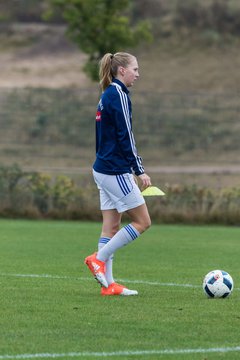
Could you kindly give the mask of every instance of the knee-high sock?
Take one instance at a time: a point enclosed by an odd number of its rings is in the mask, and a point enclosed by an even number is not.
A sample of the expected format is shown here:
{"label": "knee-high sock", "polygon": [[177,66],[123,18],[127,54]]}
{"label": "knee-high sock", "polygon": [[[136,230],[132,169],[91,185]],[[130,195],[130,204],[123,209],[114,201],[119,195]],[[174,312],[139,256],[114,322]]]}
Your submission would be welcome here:
{"label": "knee-high sock", "polygon": [[106,263],[107,259],[109,259],[111,255],[115,253],[116,250],[128,244],[140,236],[140,234],[135,227],[130,224],[129,224],[120,229],[102,249],[98,251],[97,258],[98,260],[105,261]]}
{"label": "knee-high sock", "polygon": [[[114,256],[112,254],[106,261],[106,271],[105,276],[107,281],[109,285],[114,282],[113,273],[113,260]],[[98,244],[98,251],[102,249],[110,240],[112,238],[106,237],[100,237]]]}

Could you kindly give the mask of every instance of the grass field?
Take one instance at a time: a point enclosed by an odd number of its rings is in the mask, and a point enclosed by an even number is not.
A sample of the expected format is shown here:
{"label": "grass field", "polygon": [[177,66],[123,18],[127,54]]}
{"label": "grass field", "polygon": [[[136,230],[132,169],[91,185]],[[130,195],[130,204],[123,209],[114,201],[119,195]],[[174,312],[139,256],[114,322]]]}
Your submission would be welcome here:
{"label": "grass field", "polygon": [[[95,223],[1,220],[0,255],[1,268],[0,273],[1,288],[0,295],[0,359],[36,359],[40,358],[85,359],[109,358],[114,359],[177,359],[186,360],[239,359],[240,353],[239,329],[240,319],[240,303],[239,298],[240,282],[239,273],[240,227],[212,227],[154,225],[134,243],[118,251],[115,258],[115,277],[130,287],[139,291],[139,297],[101,297],[99,287],[83,263],[85,256],[95,251],[101,224]],[[209,271],[217,268],[224,269],[231,274],[235,282],[235,288],[231,297],[224,300],[209,300],[203,293],[201,286],[203,276]]]}

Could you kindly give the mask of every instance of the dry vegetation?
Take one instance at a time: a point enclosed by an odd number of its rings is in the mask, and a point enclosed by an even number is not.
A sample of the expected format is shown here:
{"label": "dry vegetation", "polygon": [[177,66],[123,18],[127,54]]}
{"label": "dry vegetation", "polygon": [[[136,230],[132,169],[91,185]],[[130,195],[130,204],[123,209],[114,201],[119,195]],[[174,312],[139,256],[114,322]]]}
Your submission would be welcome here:
{"label": "dry vegetation", "polygon": [[80,52],[73,44],[69,42],[65,35],[65,26],[52,26],[41,24],[13,24],[5,35],[1,35],[0,56],[1,67],[3,71],[0,80],[0,87],[10,88],[23,87],[44,87],[48,88],[77,87],[84,88],[92,85],[81,69],[85,59],[85,55]]}
{"label": "dry vegetation", "polygon": [[[206,41],[197,39],[185,40],[176,36],[155,41],[150,45],[142,47],[136,50],[140,65],[141,79],[136,85],[136,91],[186,92],[240,92],[240,74],[237,70],[240,66],[240,52],[239,41],[223,41],[220,45],[213,42],[210,47]],[[96,86],[87,78],[81,69],[86,57],[66,38],[64,26],[58,26],[39,24],[13,24],[7,33],[0,36],[0,58],[2,70],[0,81],[0,87],[46,87],[50,88],[69,87],[87,88]],[[196,47],[193,45],[197,41]]]}
{"label": "dry vegetation", "polygon": [[[240,91],[240,49],[238,40],[234,40],[208,43],[208,38],[195,39],[193,34],[191,41],[177,36],[156,40],[153,44],[139,48],[135,51],[139,60],[141,77],[134,87],[134,96],[155,93],[178,93],[182,94],[203,93],[235,95]],[[39,24],[13,24],[5,34],[0,35],[0,60],[2,70],[0,80],[0,86],[3,92],[8,89],[29,87],[38,88],[45,88],[88,89],[96,91],[97,84],[91,82],[82,71],[82,67],[86,58],[66,37],[64,26],[58,26]],[[13,163],[22,155],[21,165],[43,169],[64,169],[68,173],[79,167],[88,165],[94,154],[86,154],[86,150],[71,146],[65,147],[61,145],[53,147],[46,145],[37,144],[34,149],[35,156],[33,152],[32,144],[16,148],[12,144],[6,145],[6,139],[3,134],[4,141],[0,141],[4,147],[1,160],[3,164]],[[188,183],[192,182],[217,186],[235,185],[239,183],[238,174],[239,170],[233,174],[231,172],[203,173],[179,175],[179,171],[176,167],[176,172],[164,172],[160,175],[154,175],[157,181],[175,183],[181,181]],[[228,169],[229,165],[238,163],[238,150],[231,149],[231,153],[222,152],[215,160],[215,155],[202,157],[195,152],[187,152],[185,158],[182,163],[186,165],[196,164],[196,156],[199,163],[199,172],[201,172],[201,166],[214,164],[220,160],[222,166]],[[168,159],[168,151],[167,146],[160,157],[161,162],[153,164],[159,166],[169,164],[174,167],[179,164],[179,159],[174,160],[174,156]],[[146,151],[145,158],[150,159]],[[231,158],[229,163],[228,154]]]}

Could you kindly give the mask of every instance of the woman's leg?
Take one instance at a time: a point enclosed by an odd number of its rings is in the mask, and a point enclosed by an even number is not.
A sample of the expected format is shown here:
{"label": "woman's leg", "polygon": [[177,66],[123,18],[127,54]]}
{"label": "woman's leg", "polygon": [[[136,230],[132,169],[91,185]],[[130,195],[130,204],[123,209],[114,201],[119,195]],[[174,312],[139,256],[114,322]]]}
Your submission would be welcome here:
{"label": "woman's leg", "polygon": [[150,227],[151,223],[150,217],[148,211],[146,204],[143,204],[135,208],[127,211],[127,213],[130,217],[131,223],[125,226],[118,231],[104,247],[99,251],[97,255],[97,259],[105,262],[111,255],[115,253],[116,250],[126,245],[137,238],[142,233]]}
{"label": "woman's leg", "polygon": [[[102,244],[103,244],[98,253],[87,257],[85,262],[95,277],[104,287],[108,288],[108,283],[105,276],[105,262],[114,254],[116,250],[126,245],[134,240],[152,224],[148,212],[147,207],[139,189],[135,183],[132,174],[126,174],[115,176],[109,176],[101,174],[100,173],[101,179],[98,179],[99,175],[97,173],[96,178],[96,182],[99,183],[101,207],[103,212]],[[118,230],[120,225],[121,215],[118,215],[126,211],[131,218],[131,223]],[[117,210],[106,210],[110,207]]]}
{"label": "woman's leg", "polygon": [[[101,235],[99,239],[98,247],[98,251],[100,251],[110,240],[118,231],[120,227],[122,215],[118,213],[115,209],[111,210],[103,210],[102,212],[103,222]],[[113,283],[114,282],[113,273],[113,259],[114,255],[112,254],[106,261],[106,271],[105,276],[107,281],[109,285]]]}
{"label": "woman's leg", "polygon": [[111,210],[102,210],[102,214],[103,220],[102,228],[101,237],[108,237],[112,238],[118,231],[120,227],[122,215],[117,212],[117,210],[113,209]]}
{"label": "woman's leg", "polygon": [[151,225],[151,221],[146,203],[142,205],[133,209],[128,210],[127,213],[132,221],[131,224],[140,234],[147,230]]}
{"label": "woman's leg", "polygon": [[[102,210],[103,221],[102,230],[101,236],[99,240],[98,250],[100,251],[103,247],[107,245],[111,238],[119,231],[121,222],[122,215],[115,210]],[[109,286],[107,289],[103,287],[101,289],[101,295],[106,296],[117,295],[130,296],[139,294],[136,290],[131,290],[124,286],[119,284],[115,283],[113,276],[113,261],[114,253],[105,261],[105,269],[106,267],[105,277],[107,281]]]}

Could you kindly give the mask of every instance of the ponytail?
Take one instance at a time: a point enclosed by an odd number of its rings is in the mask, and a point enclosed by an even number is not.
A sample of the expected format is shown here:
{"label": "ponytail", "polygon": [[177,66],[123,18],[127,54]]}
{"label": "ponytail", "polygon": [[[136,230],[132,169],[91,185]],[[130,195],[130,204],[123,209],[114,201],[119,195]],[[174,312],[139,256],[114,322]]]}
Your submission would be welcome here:
{"label": "ponytail", "polygon": [[100,85],[103,92],[111,83],[114,76],[115,77],[116,77],[118,72],[118,67],[121,66],[126,68],[129,64],[131,60],[134,56],[128,53],[123,52],[119,52],[114,54],[108,53],[106,53],[103,57],[100,62],[99,71]]}
{"label": "ponytail", "polygon": [[103,57],[100,62],[99,75],[100,81],[100,85],[103,92],[108,86],[109,86],[112,81],[112,76],[113,78],[111,71],[111,63],[113,55],[110,53],[106,53]]}

